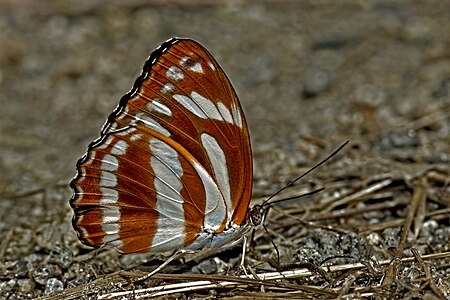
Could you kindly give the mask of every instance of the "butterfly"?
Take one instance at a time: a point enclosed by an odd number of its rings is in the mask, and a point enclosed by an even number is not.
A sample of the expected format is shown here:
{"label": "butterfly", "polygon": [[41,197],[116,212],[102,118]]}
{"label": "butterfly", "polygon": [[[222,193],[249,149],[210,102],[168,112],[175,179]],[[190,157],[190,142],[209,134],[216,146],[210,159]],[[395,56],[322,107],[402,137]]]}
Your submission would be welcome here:
{"label": "butterfly", "polygon": [[122,253],[163,252],[182,249],[191,250],[220,247],[236,241],[252,228],[262,223],[267,211],[267,206],[257,205],[249,209],[252,190],[252,158],[248,127],[236,93],[225,73],[208,50],[196,41],[186,38],[171,38],[151,53],[132,89],[122,97],[116,109],[111,113],[101,131],[100,137],[89,145],[86,153],[77,163],[77,175],[70,183],[73,193],[70,203],[74,211],[73,226],[82,242],[88,246],[113,248]]}

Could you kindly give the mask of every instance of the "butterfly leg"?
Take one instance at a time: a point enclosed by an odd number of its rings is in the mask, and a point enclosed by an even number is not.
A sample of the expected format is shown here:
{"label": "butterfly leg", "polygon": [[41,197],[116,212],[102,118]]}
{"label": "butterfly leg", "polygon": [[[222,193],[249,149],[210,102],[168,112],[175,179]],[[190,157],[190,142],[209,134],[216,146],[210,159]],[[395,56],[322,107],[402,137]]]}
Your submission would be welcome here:
{"label": "butterfly leg", "polygon": [[248,276],[247,270],[245,266],[245,258],[247,245],[248,239],[246,235],[244,235],[243,238],[242,251],[242,255],[240,264],[240,268],[244,271],[245,275]]}
{"label": "butterfly leg", "polygon": [[185,254],[188,254],[195,253],[195,251],[183,249],[178,249],[180,250],[175,251],[169,258],[155,269],[149,273],[137,279],[137,281],[143,281],[148,279],[160,271],[171,262],[176,259],[180,257]]}

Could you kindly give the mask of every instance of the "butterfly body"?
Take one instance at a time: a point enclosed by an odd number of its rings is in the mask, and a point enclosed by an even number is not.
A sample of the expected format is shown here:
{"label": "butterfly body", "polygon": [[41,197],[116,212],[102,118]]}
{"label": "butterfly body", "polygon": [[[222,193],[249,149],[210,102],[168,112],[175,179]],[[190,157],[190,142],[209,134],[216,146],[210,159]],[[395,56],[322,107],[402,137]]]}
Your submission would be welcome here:
{"label": "butterfly body", "polygon": [[201,44],[189,39],[173,38],[164,43],[151,54],[131,91],[124,96],[103,127],[99,138],[90,144],[86,153],[77,163],[77,174],[71,183],[73,194],[71,202],[74,212],[73,225],[83,243],[90,246],[114,248],[123,253],[142,252],[161,252],[181,249],[198,250],[207,247],[219,247],[238,239],[254,225],[259,225],[258,218],[251,217],[260,214],[260,210],[249,211],[252,182],[252,160],[248,130],[242,110],[235,92],[227,77],[211,54]]}

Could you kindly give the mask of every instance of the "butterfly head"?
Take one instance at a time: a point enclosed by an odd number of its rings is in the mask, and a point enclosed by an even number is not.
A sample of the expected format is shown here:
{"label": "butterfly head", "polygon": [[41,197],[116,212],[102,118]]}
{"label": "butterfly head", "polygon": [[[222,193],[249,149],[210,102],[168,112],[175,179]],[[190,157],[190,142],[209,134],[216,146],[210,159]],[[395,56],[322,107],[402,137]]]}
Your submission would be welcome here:
{"label": "butterfly head", "polygon": [[263,205],[256,205],[254,206],[249,210],[247,219],[248,219],[251,225],[256,227],[264,223],[266,217],[270,206],[262,204]]}

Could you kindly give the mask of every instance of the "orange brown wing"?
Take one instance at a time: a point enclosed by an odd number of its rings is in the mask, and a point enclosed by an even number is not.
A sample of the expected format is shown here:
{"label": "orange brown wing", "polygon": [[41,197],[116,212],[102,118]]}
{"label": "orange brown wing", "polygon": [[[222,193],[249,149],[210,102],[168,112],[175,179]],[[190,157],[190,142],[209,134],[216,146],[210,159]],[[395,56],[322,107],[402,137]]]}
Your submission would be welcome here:
{"label": "orange brown wing", "polygon": [[137,252],[161,252],[190,246],[196,248],[204,245],[197,240],[202,233],[218,235],[232,226],[241,226],[245,220],[251,196],[252,174],[252,159],[247,125],[234,89],[221,68],[208,51],[198,43],[189,39],[173,38],[164,43],[153,52],[145,64],[142,73],[136,81],[132,90],[124,96],[102,129],[100,138],[89,145],[87,152],[77,163],[78,173],[71,183],[73,193],[71,204],[75,212],[73,224],[81,240],[87,245],[113,247],[124,253]]}

